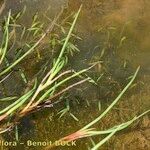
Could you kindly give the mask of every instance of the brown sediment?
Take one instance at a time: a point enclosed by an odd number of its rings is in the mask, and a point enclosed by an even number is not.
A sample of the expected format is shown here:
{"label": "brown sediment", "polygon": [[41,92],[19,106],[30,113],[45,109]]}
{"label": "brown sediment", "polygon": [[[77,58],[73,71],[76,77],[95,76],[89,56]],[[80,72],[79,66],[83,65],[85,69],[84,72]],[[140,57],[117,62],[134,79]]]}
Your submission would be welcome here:
{"label": "brown sediment", "polygon": [[2,0],[0,3],[0,16],[5,8],[6,4],[6,0]]}
{"label": "brown sediment", "polygon": [[[81,13],[77,30],[80,32],[83,37],[83,40],[87,38],[85,35],[89,33],[92,35],[100,28],[111,27],[115,27],[117,31],[117,34],[119,34],[118,29],[119,31],[123,28],[124,24],[129,22],[123,36],[127,36],[127,43],[131,43],[133,45],[126,44],[117,52],[122,59],[126,58],[131,60],[132,66],[141,65],[142,67],[146,64],[148,69],[149,65],[149,50],[150,46],[149,41],[149,32],[150,14],[148,9],[150,2],[149,0],[87,0],[69,0],[69,8],[66,9],[70,12],[76,11],[82,2],[83,4],[83,9]],[[109,115],[104,119],[103,119],[100,127],[108,127],[119,123],[132,116],[133,116],[149,106],[149,88],[145,86],[149,83],[149,76],[145,81],[139,80],[144,83],[140,84],[142,89],[144,89],[139,92],[131,89],[133,96],[128,96],[123,99],[116,108],[115,107]],[[149,130],[150,124],[148,124],[149,117],[147,115],[147,120],[145,124],[146,128],[139,127],[139,122],[134,129],[132,128],[127,131],[123,133],[117,134],[113,139],[104,149],[110,150],[114,148],[124,150],[122,149],[127,149],[131,150],[136,149],[146,150],[150,147],[147,139],[149,139]],[[73,130],[88,121],[88,119],[96,114],[97,110],[94,104],[94,109],[86,107],[86,109],[82,108],[83,107],[79,108],[79,114],[74,111],[73,112],[81,119],[79,125],[74,126],[75,122],[69,119],[70,123],[66,122],[64,126],[61,130],[61,126],[65,123],[63,119],[59,123],[58,132],[57,129],[57,124],[55,121],[51,122],[46,118],[42,117],[38,117],[39,119],[36,124],[36,127],[39,132],[37,138],[45,137],[47,136],[51,139],[58,135],[63,136],[60,134],[60,130],[65,134],[65,130],[68,130],[67,133]],[[134,56],[130,55],[135,46],[137,50]],[[84,145],[80,146],[80,145],[76,148],[83,149]],[[31,65],[27,72],[31,71]],[[88,118],[87,113],[92,115]],[[92,97],[91,101],[94,101],[94,97]],[[78,47],[82,49],[82,45]],[[88,93],[84,93],[87,94],[86,98],[88,97]],[[91,94],[92,96],[97,92]],[[55,132],[51,130],[56,129]],[[40,130],[42,126],[42,131]],[[93,43],[95,39],[92,41]],[[89,44],[88,42],[86,46]]]}

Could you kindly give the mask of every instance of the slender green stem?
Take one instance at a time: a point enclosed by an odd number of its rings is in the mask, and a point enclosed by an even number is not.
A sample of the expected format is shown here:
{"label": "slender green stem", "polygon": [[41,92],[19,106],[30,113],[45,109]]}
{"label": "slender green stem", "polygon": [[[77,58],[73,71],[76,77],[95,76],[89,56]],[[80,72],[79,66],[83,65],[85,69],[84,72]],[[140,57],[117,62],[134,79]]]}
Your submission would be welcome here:
{"label": "slender green stem", "polygon": [[[54,64],[53,68],[50,70],[48,74],[50,76],[45,75],[47,76],[44,78],[46,81],[46,83],[45,84],[41,83],[40,86],[39,86],[31,100],[23,110],[24,111],[26,111],[31,105],[40,92],[50,85],[52,80],[53,80],[54,77],[58,74],[65,64],[65,61],[60,59],[62,58],[62,57],[66,48],[68,42],[70,38],[72,32],[74,28],[78,17],[82,7],[82,5],[81,5],[77,13],[70,29],[68,34],[67,35],[65,42],[56,61]],[[50,90],[49,90],[42,96],[45,97]]]}
{"label": "slender green stem", "polygon": [[106,110],[98,117],[93,121],[91,122],[80,130],[84,130],[90,127],[96,123],[108,113],[112,108],[119,100],[124,94],[133,82],[135,79],[139,71],[140,67],[138,67],[134,75],[130,81],[118,96]]}
{"label": "slender green stem", "polygon": [[[64,43],[60,53],[52,69],[52,73],[54,72],[60,62],[61,59],[63,55],[66,48],[68,42],[71,36],[73,30],[77,21],[79,15],[82,8],[82,5],[81,5],[76,15],[71,27],[65,41],[65,43]],[[54,76],[55,75],[51,74],[52,75],[48,78],[51,80]]]}
{"label": "slender green stem", "polygon": [[51,32],[56,22],[60,16],[60,14],[58,14],[58,15],[51,24],[48,28],[44,34],[43,32],[43,34],[39,40],[28,50],[25,54],[20,57],[8,67],[0,73],[0,77],[1,76],[7,73],[8,72],[21,61],[32,52],[34,51],[34,50],[41,42],[45,37],[47,34],[47,33]]}
{"label": "slender green stem", "polygon": [[97,144],[90,150],[98,150],[99,146],[100,147],[106,142],[119,130],[120,130],[121,126],[120,124],[116,129],[107,136]]}
{"label": "slender green stem", "polygon": [[[9,11],[8,17],[5,25],[4,38],[3,40],[4,46],[3,48],[3,43],[1,49],[2,53],[1,51],[2,55],[0,59],[0,65],[2,63],[5,57],[7,51],[9,38],[9,28],[8,30],[11,16],[11,11]],[[1,55],[1,54],[0,53],[0,55]]]}
{"label": "slender green stem", "polygon": [[70,76],[59,82],[48,90],[48,91],[43,94],[38,101],[38,103],[45,99],[49,93],[56,89],[56,88],[60,86],[71,79],[76,77],[87,71],[92,68],[92,67],[96,65],[95,63],[94,65],[86,69],[80,70],[82,71],[77,72]]}

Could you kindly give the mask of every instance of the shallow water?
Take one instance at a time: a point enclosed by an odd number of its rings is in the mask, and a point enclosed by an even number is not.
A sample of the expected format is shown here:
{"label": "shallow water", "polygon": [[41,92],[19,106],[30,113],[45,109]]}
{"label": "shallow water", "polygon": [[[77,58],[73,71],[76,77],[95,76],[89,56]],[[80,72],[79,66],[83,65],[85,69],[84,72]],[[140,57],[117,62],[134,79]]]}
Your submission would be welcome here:
{"label": "shallow water", "polygon": [[[54,141],[79,129],[94,119],[100,112],[98,108],[98,102],[100,102],[102,106],[102,111],[117,95],[128,81],[128,76],[129,78],[140,64],[141,70],[137,79],[136,83],[129,91],[122,100],[100,124],[96,126],[102,129],[130,119],[135,115],[149,108],[150,104],[149,84],[150,82],[150,41],[150,4],[149,0],[124,0],[120,1],[112,0],[105,1],[101,0],[76,0],[78,1],[70,0],[45,0],[44,2],[39,0],[23,0],[21,1],[15,0],[13,2],[8,0],[1,16],[1,19],[8,11],[11,7],[13,13],[20,11],[26,5],[27,10],[21,22],[26,25],[30,24],[33,15],[38,11],[41,20],[47,24],[47,20],[44,16],[44,14],[53,19],[60,11],[62,6],[65,7],[64,17],[70,14],[77,11],[80,5],[83,4],[83,7],[75,29],[77,35],[83,39],[81,40],[77,40],[75,44],[81,51],[73,56],[69,61],[72,68],[77,69],[88,67],[92,62],[99,61],[103,61],[102,66],[94,68],[89,74],[94,78],[98,77],[101,73],[105,72],[104,77],[98,82],[98,86],[94,86],[90,84],[85,84],[69,92],[64,101],[56,105],[52,108],[48,108],[28,116],[23,119],[19,127],[19,142],[26,142],[27,140],[44,141]],[[141,129],[143,133],[148,132],[140,126],[142,123],[137,125],[140,129],[134,128],[134,131],[129,132],[124,132],[125,136],[120,133],[102,148],[106,150],[119,149],[123,150],[122,142],[131,150],[136,149],[141,149],[145,150],[145,148],[142,144],[136,145],[136,138],[131,139],[127,139],[124,137],[134,133],[137,137],[141,133],[137,133]],[[9,81],[5,83],[4,87],[7,95],[13,95],[20,94],[24,86],[24,84],[16,72]],[[70,112],[76,116],[80,120],[78,121],[74,120],[69,114],[60,119],[58,119],[57,113],[65,107],[66,100],[68,100],[71,108]],[[92,145],[90,139],[85,139],[77,141],[77,146],[73,147],[61,147],[61,149],[74,149],[83,150]],[[39,67],[39,64],[34,63],[31,67],[24,65],[28,77],[31,78]],[[27,149],[42,149],[39,146],[30,147],[21,144],[12,149],[18,150],[22,148]],[[10,140],[15,140],[15,130],[9,134],[4,135],[3,139]],[[101,57],[103,48],[105,48],[105,54]],[[130,143],[124,143],[128,140],[133,141]],[[123,140],[118,141],[121,135]],[[145,143],[139,139],[139,143]],[[16,86],[11,87],[16,83]]]}

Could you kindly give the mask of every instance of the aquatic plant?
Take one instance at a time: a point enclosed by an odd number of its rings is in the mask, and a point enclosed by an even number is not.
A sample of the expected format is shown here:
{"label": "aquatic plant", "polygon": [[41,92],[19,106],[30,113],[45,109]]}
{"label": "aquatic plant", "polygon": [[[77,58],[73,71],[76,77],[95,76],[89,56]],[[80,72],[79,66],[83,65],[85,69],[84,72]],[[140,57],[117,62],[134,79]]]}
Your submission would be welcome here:
{"label": "aquatic plant", "polygon": [[[141,67],[138,67],[135,73],[130,81],[121,92],[116,98],[109,106],[106,110],[95,119],[93,121],[86,125],[81,129],[73,133],[58,140],[60,143],[63,142],[69,142],[77,140],[83,138],[87,137],[91,137],[101,135],[107,135],[107,136],[94,146],[91,150],[97,150],[112,137],[115,133],[124,129],[130,126],[131,124],[139,119],[145,115],[150,112],[150,110],[145,111],[145,112],[138,116],[136,116],[132,119],[128,121],[115,126],[109,129],[107,129],[103,131],[98,131],[94,129],[96,128],[90,128],[98,122],[104,117],[108,114],[108,113],[120,99],[128,89],[131,85],[135,79],[140,68]],[[55,144],[54,144],[50,146],[45,148],[46,149],[50,149],[56,146]]]}
{"label": "aquatic plant", "polygon": [[8,15],[7,20],[5,20],[4,31],[4,33],[2,43],[0,49],[0,65],[1,65],[5,57],[8,46],[9,36],[9,26],[11,15],[11,10]]}
{"label": "aquatic plant", "polygon": [[70,112],[70,108],[69,101],[68,99],[66,102],[66,108],[63,109],[58,112],[57,115],[60,115],[59,118],[60,119],[66,114],[68,113],[75,121],[79,121],[79,120],[75,115]]}
{"label": "aquatic plant", "polygon": [[[74,78],[77,77],[81,78],[80,75],[86,72],[90,69],[98,63],[95,63],[94,65],[80,71],[69,70],[61,73],[61,72],[63,68],[67,62],[67,56],[65,52],[67,46],[73,30],[75,26],[78,17],[82,7],[82,5],[79,10],[76,14],[73,22],[68,33],[61,50],[59,55],[56,60],[53,61],[53,63],[52,67],[41,81],[39,84],[35,78],[35,83],[32,89],[27,92],[19,98],[15,97],[7,97],[0,100],[3,101],[4,99],[9,101],[13,100],[14,102],[5,108],[0,111],[0,121],[2,121],[8,118],[13,116],[18,119],[23,116],[32,111],[37,109],[42,106],[50,104],[52,99],[59,96],[65,92],[78,85],[91,80],[89,77],[84,77],[84,79],[82,75],[82,80],[79,81],[59,91],[58,90],[62,85]],[[47,31],[40,39],[36,44],[27,51],[24,55],[20,57],[13,63],[0,73],[0,75],[2,75],[8,72],[17,64],[27,56],[35,48],[46,35]],[[50,31],[51,27],[47,30]],[[66,77],[65,78],[66,75],[70,75]],[[53,22],[52,27],[54,24]],[[60,78],[64,77],[63,78],[63,79]]]}
{"label": "aquatic plant", "polygon": [[[46,35],[52,31],[54,27],[56,22],[62,13],[62,11],[61,11],[49,26],[47,29],[41,36],[38,40],[37,42],[36,42],[31,46],[27,44],[29,47],[28,51],[18,58],[11,64],[6,68],[2,71],[0,72],[0,76],[2,76],[10,72],[12,68],[13,68],[19,63],[23,60],[30,54],[34,51],[36,47],[40,45],[42,41],[46,36]],[[32,23],[32,27],[33,29],[33,25]],[[7,17],[10,18],[10,17],[11,16]],[[35,32],[37,32],[36,29]],[[21,33],[24,34],[24,33],[25,32]],[[30,27],[30,29],[29,32],[31,29]],[[38,29],[39,31],[39,28]],[[7,41],[8,43],[8,40]]]}
{"label": "aquatic plant", "polygon": [[[18,139],[18,131],[17,124],[19,119],[24,116],[33,111],[37,111],[39,109],[43,107],[50,107],[52,103],[52,100],[74,87],[83,83],[87,81],[96,84],[94,80],[84,73],[85,73],[90,69],[99,63],[99,62],[94,63],[93,65],[88,68],[78,71],[72,70],[62,71],[68,60],[67,53],[71,53],[72,56],[75,51],[79,51],[79,49],[69,41],[81,10],[82,5],[75,16],[74,20],[68,33],[66,37],[61,42],[62,48],[56,60],[53,60],[52,67],[42,79],[41,82],[35,79],[33,88],[25,93],[19,98],[15,96],[11,97],[8,97],[0,99],[1,102],[12,102],[11,104],[4,108],[0,111],[0,121],[2,122],[6,120],[8,125],[1,129],[0,133],[3,133],[7,131],[11,128],[15,126],[16,128],[16,133],[15,135],[17,141]],[[94,125],[107,115],[107,114],[120,99],[129,88],[135,79],[139,71],[140,67],[138,67],[135,73],[130,81],[122,91],[107,109],[94,120],[76,132],[62,138],[57,141],[61,141],[70,142],[81,138],[90,137],[101,135],[105,135],[107,136],[94,146],[91,150],[96,150],[111,138],[115,133],[124,129],[128,127],[135,121],[140,118],[144,115],[150,112],[149,110],[134,118],[126,122],[103,131],[99,131],[91,127]],[[41,42],[49,32],[51,32],[56,23],[57,20],[61,14],[61,12],[54,20],[48,28],[44,34],[42,34],[38,41],[32,45],[33,46],[28,45],[29,48],[27,52],[20,56],[19,53],[15,61],[11,64],[6,67],[0,74],[0,76],[7,74],[0,82],[0,83],[4,81],[9,75],[8,73],[19,63],[35,50],[35,49]],[[5,57],[7,50],[9,38],[9,24],[11,16],[11,12],[10,11],[7,19],[4,30],[4,37],[0,51],[0,64],[2,63]],[[35,14],[32,24],[31,28],[28,29],[29,32],[32,32],[35,37],[40,31],[43,25],[37,21],[37,17]],[[61,110],[58,114],[60,114],[60,119],[64,114],[69,113],[74,120],[79,121],[73,114],[69,112],[69,104],[68,103],[66,108]],[[70,85],[63,89],[60,87],[65,84],[76,77],[82,80]],[[23,72],[20,73],[25,83],[27,82]],[[103,49],[101,56],[102,58],[106,49]],[[23,30],[21,38],[23,36],[26,30]],[[13,120],[10,122],[6,119],[10,118]],[[46,149],[49,149],[56,145],[52,145],[51,147],[47,147]],[[97,81],[101,79],[101,75],[97,80]],[[20,16],[18,15],[15,17],[17,18]],[[124,40],[123,38],[121,42]]]}

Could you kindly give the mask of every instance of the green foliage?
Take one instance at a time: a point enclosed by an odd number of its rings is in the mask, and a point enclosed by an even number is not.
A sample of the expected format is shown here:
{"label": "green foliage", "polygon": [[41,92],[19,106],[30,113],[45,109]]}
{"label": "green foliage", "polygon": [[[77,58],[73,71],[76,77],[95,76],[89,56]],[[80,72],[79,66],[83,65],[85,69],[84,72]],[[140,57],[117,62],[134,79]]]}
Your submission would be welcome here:
{"label": "green foliage", "polygon": [[9,38],[9,27],[11,15],[11,10],[8,15],[8,17],[6,21],[5,22],[4,29],[4,33],[2,43],[0,49],[0,65],[1,65],[6,55],[7,50],[8,46]]}

